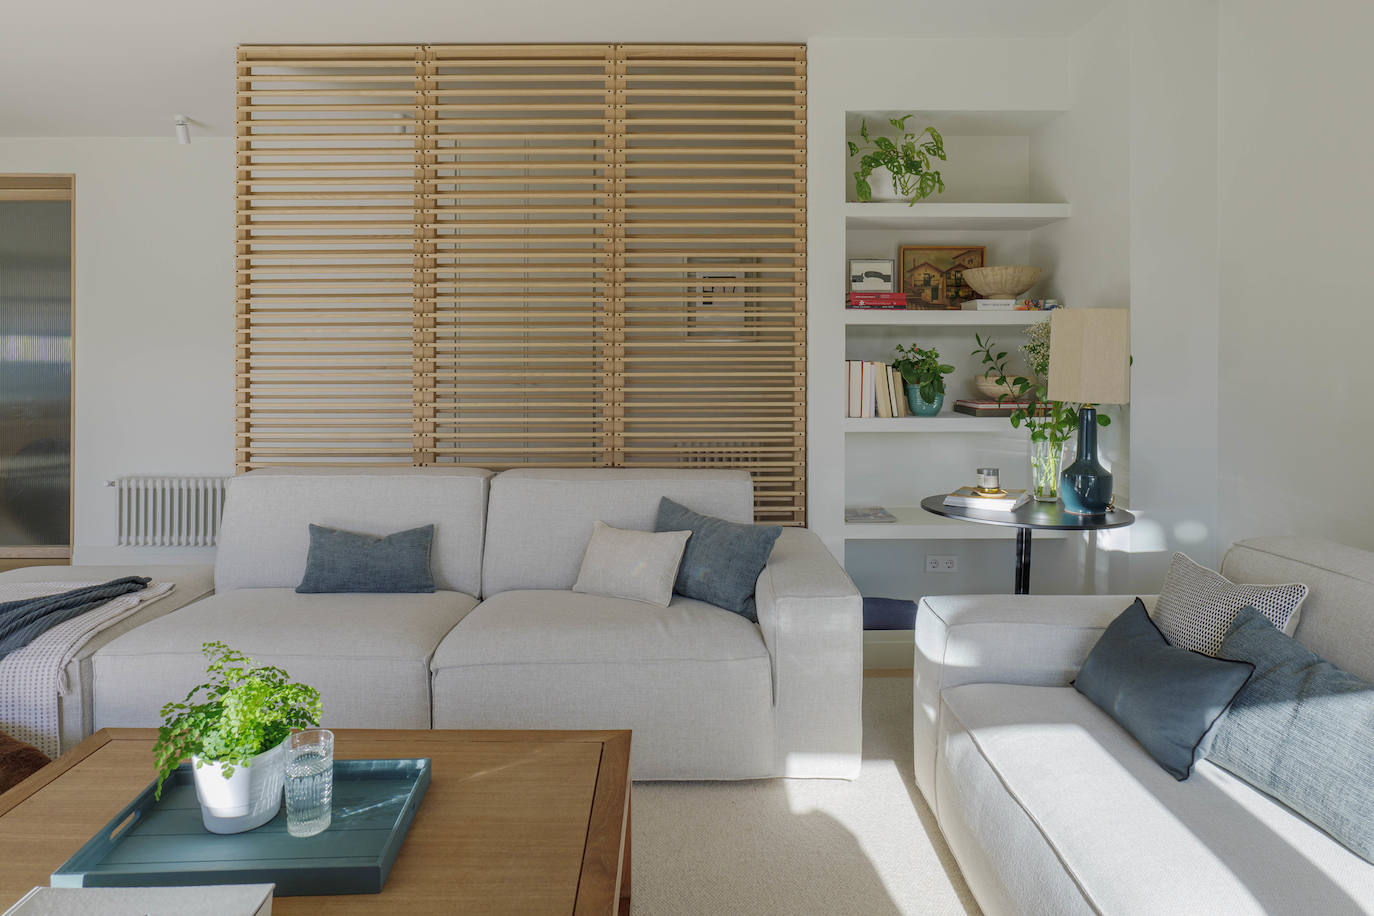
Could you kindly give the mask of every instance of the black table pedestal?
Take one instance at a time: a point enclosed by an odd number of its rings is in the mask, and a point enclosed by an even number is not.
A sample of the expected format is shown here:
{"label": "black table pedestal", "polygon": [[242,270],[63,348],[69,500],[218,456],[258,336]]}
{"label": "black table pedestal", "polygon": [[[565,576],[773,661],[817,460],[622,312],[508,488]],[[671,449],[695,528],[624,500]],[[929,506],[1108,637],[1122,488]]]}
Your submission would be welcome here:
{"label": "black table pedestal", "polygon": [[1014,590],[1014,594],[1022,595],[1029,594],[1032,539],[1032,528],[1018,528],[1016,538],[1016,560]]}

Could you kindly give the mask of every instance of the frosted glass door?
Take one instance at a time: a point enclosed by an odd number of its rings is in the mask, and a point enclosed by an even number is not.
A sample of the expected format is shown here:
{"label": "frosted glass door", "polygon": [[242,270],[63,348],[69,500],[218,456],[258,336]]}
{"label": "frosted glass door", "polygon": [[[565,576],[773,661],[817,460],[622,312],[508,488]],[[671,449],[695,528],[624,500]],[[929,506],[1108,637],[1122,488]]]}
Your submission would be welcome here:
{"label": "frosted glass door", "polygon": [[71,204],[69,200],[11,200],[0,190],[0,557],[40,556],[23,548],[68,546],[70,542],[71,446]]}

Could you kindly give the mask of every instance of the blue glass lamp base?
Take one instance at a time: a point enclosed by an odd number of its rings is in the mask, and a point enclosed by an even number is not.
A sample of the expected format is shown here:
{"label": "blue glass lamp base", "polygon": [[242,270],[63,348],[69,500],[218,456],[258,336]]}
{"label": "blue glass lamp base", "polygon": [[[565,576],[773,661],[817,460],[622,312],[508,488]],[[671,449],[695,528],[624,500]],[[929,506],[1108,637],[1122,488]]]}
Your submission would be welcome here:
{"label": "blue glass lamp base", "polygon": [[1060,497],[1067,513],[1078,515],[1100,515],[1106,513],[1111,506],[1113,491],[1113,479],[1111,473],[1096,460],[1096,440],[1097,420],[1095,408],[1084,407],[1079,410],[1078,456],[1074,462],[1062,471],[1060,481]]}

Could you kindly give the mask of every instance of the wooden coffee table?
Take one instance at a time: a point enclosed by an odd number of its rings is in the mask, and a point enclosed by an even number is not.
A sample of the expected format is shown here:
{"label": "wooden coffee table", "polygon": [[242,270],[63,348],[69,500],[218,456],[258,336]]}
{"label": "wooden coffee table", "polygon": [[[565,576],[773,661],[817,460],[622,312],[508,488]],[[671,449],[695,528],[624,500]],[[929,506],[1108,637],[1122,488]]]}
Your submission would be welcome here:
{"label": "wooden coffee table", "polygon": [[[273,913],[438,913],[601,914],[628,913],[630,881],[630,731],[478,731],[336,730],[336,758],[432,758],[432,780],[381,894],[276,898]],[[104,729],[0,797],[0,908],[9,906],[33,886],[48,885],[50,875],[153,779],[153,729]]]}

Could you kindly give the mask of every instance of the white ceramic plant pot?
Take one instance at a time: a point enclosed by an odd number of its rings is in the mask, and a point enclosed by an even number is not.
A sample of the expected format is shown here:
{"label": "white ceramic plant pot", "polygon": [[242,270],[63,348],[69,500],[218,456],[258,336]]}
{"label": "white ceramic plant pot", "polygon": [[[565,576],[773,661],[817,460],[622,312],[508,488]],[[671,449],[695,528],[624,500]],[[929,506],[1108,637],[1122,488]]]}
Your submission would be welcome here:
{"label": "white ceramic plant pot", "polygon": [[244,832],[260,826],[275,817],[282,803],[285,768],[285,742],[254,757],[248,764],[234,767],[231,777],[224,777],[221,763],[192,758],[194,778],[197,796],[202,808],[202,819],[207,831],[220,834]]}
{"label": "white ceramic plant pot", "polygon": [[[874,170],[867,179],[869,183],[871,192],[871,202],[893,202],[906,200],[895,189],[891,174],[885,167]],[[851,199],[858,200],[853,172],[857,169],[857,158],[849,172],[849,191],[853,195]]]}

